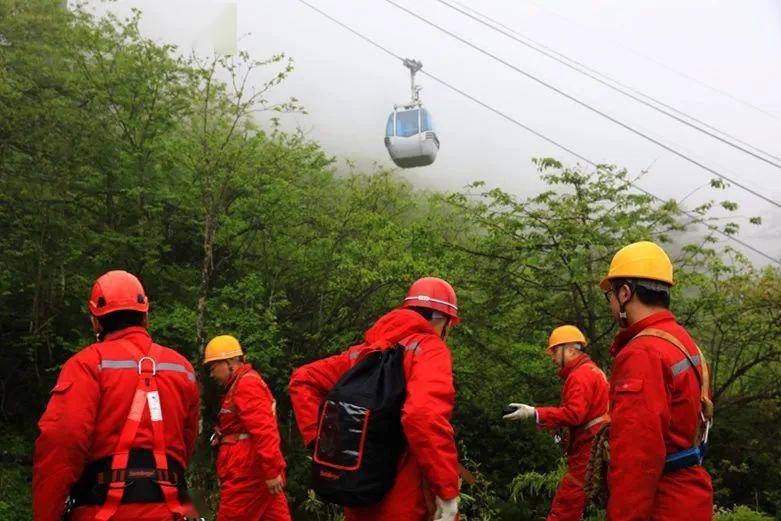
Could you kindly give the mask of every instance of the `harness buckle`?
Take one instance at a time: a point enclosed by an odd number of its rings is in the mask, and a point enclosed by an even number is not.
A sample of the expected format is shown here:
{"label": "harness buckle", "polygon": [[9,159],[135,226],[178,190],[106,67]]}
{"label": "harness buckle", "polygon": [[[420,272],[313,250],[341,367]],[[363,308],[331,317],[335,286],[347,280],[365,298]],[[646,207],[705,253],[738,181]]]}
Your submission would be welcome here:
{"label": "harness buckle", "polygon": [[712,420],[706,420],[705,416],[701,411],[700,413],[701,417],[704,424],[705,425],[704,430],[702,437],[701,444],[706,444],[708,441],[709,432],[712,425]]}
{"label": "harness buckle", "polygon": [[144,372],[142,368],[143,364],[144,361],[148,361],[151,362],[152,366],[152,375],[155,376],[156,374],[156,363],[154,359],[148,356],[143,356],[138,362],[138,374],[140,375]]}

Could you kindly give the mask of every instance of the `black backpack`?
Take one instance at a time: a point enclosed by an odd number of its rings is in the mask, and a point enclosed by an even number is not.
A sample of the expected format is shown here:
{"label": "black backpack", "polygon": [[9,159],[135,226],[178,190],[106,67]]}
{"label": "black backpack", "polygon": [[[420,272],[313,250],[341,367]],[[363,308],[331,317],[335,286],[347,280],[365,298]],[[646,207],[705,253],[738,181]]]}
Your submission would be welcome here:
{"label": "black backpack", "polygon": [[403,368],[404,346],[399,345],[391,349],[372,351],[344,374],[329,393],[320,409],[318,430],[313,460],[313,489],[322,500],[345,506],[366,506],[378,504],[394,484],[399,457],[406,443],[401,426],[401,410],[406,396],[406,382]]}

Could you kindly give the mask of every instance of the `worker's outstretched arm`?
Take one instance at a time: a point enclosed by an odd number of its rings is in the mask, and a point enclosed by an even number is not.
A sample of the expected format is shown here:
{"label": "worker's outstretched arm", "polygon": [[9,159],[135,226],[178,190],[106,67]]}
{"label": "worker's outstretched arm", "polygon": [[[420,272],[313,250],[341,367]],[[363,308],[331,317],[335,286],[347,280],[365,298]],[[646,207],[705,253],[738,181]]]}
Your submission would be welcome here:
{"label": "worker's outstretched arm", "polygon": [[248,374],[240,378],[233,396],[233,401],[243,426],[251,436],[261,460],[261,464],[264,478],[268,480],[279,476],[284,470],[286,465],[280,448],[281,442],[276,418],[275,403],[270,391],[265,383],[260,377],[253,374]]}
{"label": "worker's outstretched arm", "polygon": [[664,363],[656,351],[647,347],[642,340],[636,340],[622,350],[615,360],[611,381],[612,391],[610,441],[610,460],[608,483],[610,493],[607,512],[610,521],[646,520],[650,518],[658,483],[662,475],[666,453],[664,430],[670,419],[670,415],[663,375]]}
{"label": "worker's outstretched arm", "polygon": [[591,399],[592,393],[582,375],[576,373],[569,376],[566,381],[562,393],[562,404],[558,407],[536,407],[538,425],[543,428],[553,430],[565,427],[573,427],[583,424],[592,419],[587,417],[589,406],[588,400]]}
{"label": "worker's outstretched arm", "polygon": [[407,395],[402,411],[402,425],[409,445],[409,449],[418,462],[429,485],[436,496],[445,500],[457,497],[459,493],[458,480],[458,459],[453,429],[450,420],[453,410],[455,394],[452,376],[452,363],[450,351],[442,341],[434,337],[421,343],[415,353],[407,383]]}
{"label": "worker's outstretched arm", "polygon": [[298,427],[304,441],[307,446],[315,439],[317,433],[318,415],[319,408],[325,397],[339,379],[350,367],[348,352],[319,360],[296,369],[292,374],[289,386],[290,396]]}
{"label": "worker's outstretched arm", "polygon": [[33,509],[35,521],[60,521],[65,507],[65,502],[72,486],[81,476],[87,459],[95,424],[100,397],[98,378],[98,356],[87,349],[74,356],[66,362],[61,371],[45,411],[39,422],[40,433],[35,444],[33,482]]}

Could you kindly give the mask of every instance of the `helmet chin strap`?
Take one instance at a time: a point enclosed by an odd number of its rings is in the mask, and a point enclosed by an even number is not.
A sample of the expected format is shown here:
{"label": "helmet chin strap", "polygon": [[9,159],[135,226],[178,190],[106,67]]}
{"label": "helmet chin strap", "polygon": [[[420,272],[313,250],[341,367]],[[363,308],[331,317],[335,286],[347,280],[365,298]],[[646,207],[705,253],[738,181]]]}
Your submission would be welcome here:
{"label": "helmet chin strap", "polygon": [[445,322],[443,326],[442,330],[440,334],[440,337],[443,342],[446,340],[447,334],[447,330],[451,319],[448,317]]}

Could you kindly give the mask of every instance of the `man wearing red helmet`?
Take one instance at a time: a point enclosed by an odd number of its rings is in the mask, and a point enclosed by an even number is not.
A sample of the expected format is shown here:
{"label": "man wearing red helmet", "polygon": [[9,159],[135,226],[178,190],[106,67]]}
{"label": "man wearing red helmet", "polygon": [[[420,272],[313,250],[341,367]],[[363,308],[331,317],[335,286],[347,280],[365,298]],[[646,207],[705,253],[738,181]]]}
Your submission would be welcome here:
{"label": "man wearing red helmet", "polygon": [[410,288],[401,308],[394,309],[382,317],[365,333],[364,342],[340,354],[311,363],[296,370],[290,380],[290,394],[299,429],[307,447],[314,442],[318,427],[318,411],[325,397],[345,372],[362,360],[365,354],[380,349],[389,349],[399,345],[404,346],[403,366],[406,383],[406,394],[401,413],[401,424],[408,445],[399,460],[394,485],[378,504],[365,507],[345,507],[346,521],[423,521],[433,515],[434,521],[452,521],[456,518],[459,489],[458,459],[453,429],[450,423],[454,402],[451,353],[445,343],[450,329],[459,322],[456,295],[450,284],[438,278],[426,277],[415,282]]}
{"label": "man wearing red helmet", "polygon": [[191,514],[186,497],[185,471],[193,451],[198,430],[199,394],[192,365],[177,352],[154,343],[147,332],[149,303],[143,287],[136,277],[124,271],[110,271],[99,278],[93,286],[89,304],[92,325],[98,341],[71,357],[63,366],[47,407],[39,423],[40,433],[35,445],[33,485],[33,508],[35,521],[59,521],[63,517],[69,497],[68,519],[72,521],[144,520],[153,521],[180,519]]}

